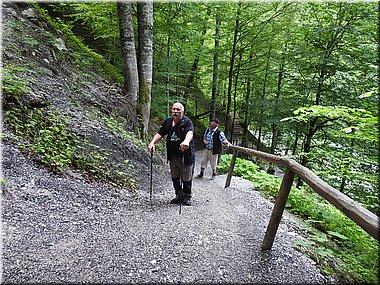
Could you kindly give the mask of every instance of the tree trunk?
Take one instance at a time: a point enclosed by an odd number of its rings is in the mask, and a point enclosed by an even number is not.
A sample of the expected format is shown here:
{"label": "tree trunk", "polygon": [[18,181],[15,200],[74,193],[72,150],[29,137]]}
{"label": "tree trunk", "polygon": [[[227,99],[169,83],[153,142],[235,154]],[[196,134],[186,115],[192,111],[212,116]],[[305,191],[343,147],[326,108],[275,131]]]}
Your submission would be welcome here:
{"label": "tree trunk", "polygon": [[[308,167],[308,158],[307,156],[311,149],[311,147],[312,139],[316,131],[317,119],[313,118],[315,119],[312,119],[309,125],[308,130],[305,136],[304,141],[303,150],[304,154],[302,156],[301,161],[301,165],[307,167]],[[296,187],[298,188],[302,186],[303,184],[303,182],[301,178],[299,176],[298,179],[296,181]]]}
{"label": "tree trunk", "polygon": [[[249,75],[247,82],[246,93],[245,100],[246,104],[244,106],[244,117],[243,132],[243,136],[241,145],[245,147],[249,146],[248,145],[248,129],[250,118],[249,109],[250,111],[250,104],[251,84],[251,79]],[[250,55],[250,64],[252,60],[252,55]]]}
{"label": "tree trunk", "polygon": [[[281,90],[282,82],[282,80],[284,76],[284,71],[285,67],[284,63],[284,59],[282,59],[282,61],[279,67],[276,96],[275,101],[275,105],[273,117],[277,118],[278,111],[278,107]],[[271,143],[270,152],[273,155],[277,146],[277,140],[278,132],[277,125],[274,121],[272,124],[272,139]]]}
{"label": "tree trunk", "polygon": [[[301,165],[308,167],[308,161],[307,154],[310,152],[312,139],[316,131],[317,119],[312,119],[309,124],[307,134],[306,132],[305,138],[305,142],[303,150],[303,152],[306,153],[302,156]],[[320,105],[321,101],[321,96],[323,92],[322,90],[324,82],[326,78],[325,72],[325,68],[321,66],[321,69],[319,77],[317,90],[316,94],[315,105]]]}
{"label": "tree trunk", "polygon": [[240,66],[242,57],[242,53],[240,53],[239,57],[239,61],[237,66],[237,70],[235,76],[234,92],[233,103],[233,117],[231,125],[230,143],[231,142],[233,141],[234,129],[236,118],[236,114],[237,102],[236,104],[237,90],[238,81],[240,70]]}
{"label": "tree trunk", "polygon": [[[260,146],[262,133],[262,123],[260,122],[258,130],[258,135],[256,145],[256,150],[259,151],[261,150]],[[260,115],[262,118],[262,112],[261,110]]]}
{"label": "tree trunk", "polygon": [[230,58],[230,64],[228,80],[227,102],[227,108],[225,126],[225,130],[226,134],[230,134],[230,136],[232,131],[230,128],[229,115],[230,117],[231,104],[232,88],[233,74],[234,64],[236,53],[237,37],[239,29],[240,23],[240,10],[242,4],[240,0],[237,5],[237,12],[236,16],[234,33],[233,46]]}
{"label": "tree trunk", "polygon": [[242,146],[248,147],[248,129],[250,118],[249,109],[250,111],[250,104],[251,84],[251,80],[252,79],[248,78],[247,83],[245,100],[246,104],[244,106],[244,118],[243,129]]}
{"label": "tree trunk", "polygon": [[204,45],[205,37],[207,30],[206,26],[205,26],[203,31],[202,32],[202,36],[201,41],[196,53],[188,79],[186,83],[185,90],[185,99],[187,100],[189,97],[189,95],[191,88],[194,84],[196,72],[197,72],[200,58],[200,54],[202,49]]}
{"label": "tree trunk", "polygon": [[137,61],[135,46],[134,33],[133,20],[132,18],[131,3],[126,1],[124,2],[117,2],[117,8],[118,14],[119,26],[121,49],[124,65],[123,70],[124,78],[123,93],[132,106],[133,114],[131,114],[132,118],[129,118],[134,122],[132,127],[135,132],[139,131],[138,130],[136,118],[136,112],[139,88]]}
{"label": "tree trunk", "polygon": [[260,150],[261,148],[261,139],[263,122],[264,112],[264,107],[263,105],[264,99],[266,95],[266,87],[268,79],[269,73],[269,66],[271,57],[271,53],[272,47],[270,42],[270,44],[268,53],[268,57],[266,63],[264,79],[261,97],[261,104],[259,122],[259,134],[257,144],[257,150]]}
{"label": "tree trunk", "polygon": [[292,147],[292,154],[293,156],[296,155],[298,146],[299,137],[300,135],[299,126],[297,123],[296,127],[295,138],[294,143]]}
{"label": "tree trunk", "polygon": [[167,106],[166,107],[166,112],[167,110],[166,116],[169,116],[170,114],[170,104],[169,100],[170,94],[170,84],[169,86],[170,80],[170,65],[171,61],[170,54],[171,56],[170,51],[171,36],[172,35],[168,34],[167,43],[167,71],[165,84],[166,86],[166,102]]}
{"label": "tree trunk", "polygon": [[305,154],[305,155],[302,156],[301,165],[307,167],[308,167],[308,161],[307,154],[310,152],[311,148],[312,137],[313,137],[316,131],[316,129],[317,119],[313,118],[315,119],[312,119],[308,128],[307,134],[306,134],[304,142],[303,150]]}
{"label": "tree trunk", "polygon": [[[319,68],[318,72],[319,74],[318,79],[318,83],[316,92],[315,105],[321,105],[321,99],[324,92],[324,86],[326,81],[330,76],[328,67],[325,62],[328,62],[332,55],[334,50],[338,48],[340,42],[341,42],[346,30],[344,29],[339,29],[332,32],[330,39],[323,47],[323,52],[324,54],[322,60],[322,64]],[[302,158],[301,164],[307,168],[308,160],[306,155],[310,152],[312,139],[316,131],[317,123],[315,119],[310,122],[307,133],[305,137],[305,143],[303,151],[305,154]]]}
{"label": "tree trunk", "polygon": [[137,2],[138,22],[138,63],[139,85],[139,109],[141,138],[144,139],[147,137],[148,126],[150,118],[151,99],[152,79],[153,48],[153,2],[151,1]]}
{"label": "tree trunk", "polygon": [[[242,146],[248,147],[248,128],[250,120],[250,116],[249,112],[250,108],[250,104],[251,84],[251,77],[249,74],[247,81],[246,93],[245,100],[246,104],[244,104],[244,120],[243,131]],[[249,65],[252,65],[253,55],[253,51],[251,48],[249,59]]]}
{"label": "tree trunk", "polygon": [[212,96],[210,108],[210,119],[216,116],[216,104],[217,92],[218,74],[218,70],[219,50],[219,46],[220,28],[221,22],[219,18],[219,14],[217,10],[216,14],[215,31],[214,57],[213,60],[213,71],[212,92]]}

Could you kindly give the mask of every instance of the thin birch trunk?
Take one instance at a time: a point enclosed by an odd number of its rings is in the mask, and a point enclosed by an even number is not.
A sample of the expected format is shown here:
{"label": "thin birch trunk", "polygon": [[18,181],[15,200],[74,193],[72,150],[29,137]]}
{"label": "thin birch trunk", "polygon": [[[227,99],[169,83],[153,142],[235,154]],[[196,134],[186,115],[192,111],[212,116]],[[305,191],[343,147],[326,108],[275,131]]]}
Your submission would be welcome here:
{"label": "thin birch trunk", "polygon": [[138,22],[138,64],[139,86],[139,103],[140,129],[140,135],[143,139],[147,137],[148,126],[150,118],[151,101],[152,79],[153,48],[153,2],[151,1],[137,2]]}

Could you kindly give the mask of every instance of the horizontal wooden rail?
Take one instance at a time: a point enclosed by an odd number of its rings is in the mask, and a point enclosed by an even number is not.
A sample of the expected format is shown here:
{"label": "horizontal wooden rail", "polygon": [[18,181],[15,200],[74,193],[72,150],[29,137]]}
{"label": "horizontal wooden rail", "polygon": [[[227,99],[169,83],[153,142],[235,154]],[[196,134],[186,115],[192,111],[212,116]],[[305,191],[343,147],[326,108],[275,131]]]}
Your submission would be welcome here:
{"label": "horizontal wooden rail", "polygon": [[[362,206],[343,193],[337,190],[325,182],[309,169],[301,165],[292,159],[286,158],[255,150],[238,146],[231,146],[230,148],[234,150],[234,161],[232,161],[226,182],[225,187],[229,187],[237,154],[238,151],[247,154],[247,155],[259,158],[280,166],[286,167],[290,181],[293,181],[294,174],[301,178],[304,181],[315,191],[324,198],[343,212],[346,216],[352,220],[373,237],[379,241],[379,217]],[[283,177],[283,184],[280,190],[284,192],[283,197],[286,200],[288,192],[290,191],[289,181],[284,181],[286,177]],[[283,208],[280,208],[277,212],[273,211],[271,221],[272,219],[278,222],[281,217]],[[273,240],[277,227],[275,225],[273,230],[270,222],[266,233],[271,232],[269,239]],[[272,246],[271,241],[267,242],[264,240],[263,248],[268,249]],[[276,203],[285,205],[286,201],[282,201],[277,198]],[[275,218],[280,214],[280,217]]]}

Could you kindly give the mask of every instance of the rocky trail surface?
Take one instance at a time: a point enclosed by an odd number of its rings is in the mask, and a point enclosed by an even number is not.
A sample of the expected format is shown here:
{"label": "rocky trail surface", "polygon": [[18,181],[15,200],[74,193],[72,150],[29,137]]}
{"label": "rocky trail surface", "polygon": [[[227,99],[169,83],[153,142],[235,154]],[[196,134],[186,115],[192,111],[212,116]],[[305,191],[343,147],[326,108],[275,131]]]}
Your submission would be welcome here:
{"label": "rocky trail surface", "polygon": [[[51,174],[33,164],[12,146],[5,144],[3,150],[4,177],[7,182],[2,194],[2,235],[3,243],[2,266],[2,283],[192,283],[241,283],[286,283],[319,284],[333,282],[320,273],[314,262],[292,247],[292,240],[302,238],[296,221],[288,214],[284,215],[271,251],[264,251],[260,249],[273,204],[254,191],[248,181],[233,176],[230,188],[224,188],[226,175],[218,175],[214,181],[209,180],[211,174],[208,168],[203,179],[194,179],[193,206],[183,206],[179,215],[179,206],[169,204],[173,194],[167,170],[154,165],[155,174],[153,199],[150,204],[149,191],[144,190],[136,194],[108,188],[103,185]],[[197,152],[196,174],[198,170],[201,152]]]}

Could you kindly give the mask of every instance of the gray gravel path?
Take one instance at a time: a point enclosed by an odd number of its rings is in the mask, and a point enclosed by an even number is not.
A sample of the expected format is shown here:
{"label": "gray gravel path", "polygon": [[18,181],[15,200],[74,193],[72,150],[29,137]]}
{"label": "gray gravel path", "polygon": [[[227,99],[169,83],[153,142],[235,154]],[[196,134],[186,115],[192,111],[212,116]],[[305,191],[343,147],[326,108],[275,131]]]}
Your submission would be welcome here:
{"label": "gray gravel path", "polygon": [[30,163],[15,148],[5,145],[3,151],[3,173],[7,182],[2,194],[2,208],[3,266],[2,283],[9,283],[210,283],[327,283],[332,282],[319,273],[314,262],[292,248],[291,241],[300,238],[297,224],[291,216],[285,214],[276,237],[272,250],[264,252],[260,249],[273,204],[260,196],[246,180],[234,177],[230,188],[224,189],[226,175],[218,175],[214,181],[209,181],[210,171],[206,172],[206,178],[194,180],[193,207],[183,207],[179,216],[179,206],[168,204],[173,192],[165,169],[157,170],[163,172],[164,180],[155,182],[153,201],[150,205],[148,192],[144,190],[137,195],[124,191],[116,191],[99,184],[89,183],[49,174]]}

